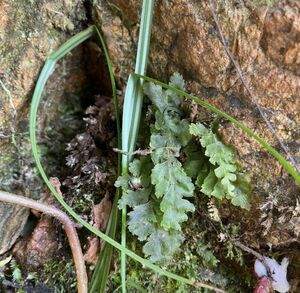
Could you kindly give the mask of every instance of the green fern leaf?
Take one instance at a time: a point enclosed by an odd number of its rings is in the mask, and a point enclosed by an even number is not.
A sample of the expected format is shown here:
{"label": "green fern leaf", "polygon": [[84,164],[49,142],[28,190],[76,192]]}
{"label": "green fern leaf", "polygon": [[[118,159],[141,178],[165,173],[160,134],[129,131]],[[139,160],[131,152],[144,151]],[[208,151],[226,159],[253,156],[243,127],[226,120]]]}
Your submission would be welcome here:
{"label": "green fern leaf", "polygon": [[134,208],[129,214],[128,212],[129,219],[128,224],[128,228],[131,233],[137,236],[140,241],[143,241],[147,239],[149,235],[150,235],[156,231],[156,223],[157,221],[152,202],[151,204],[149,201],[148,203],[136,206]]}
{"label": "green fern leaf", "polygon": [[143,87],[144,93],[145,94],[150,98],[152,102],[158,109],[162,114],[167,106],[168,106],[166,96],[161,86],[153,84],[154,83],[145,83]]}
{"label": "green fern leaf", "polygon": [[162,229],[158,229],[150,235],[147,243],[143,246],[143,251],[146,256],[150,256],[150,261],[155,262],[164,262],[170,260],[173,254],[177,251],[181,244],[183,240],[182,235],[175,230],[167,231]]}
{"label": "green fern leaf", "polygon": [[128,182],[130,178],[131,177],[127,174],[125,175],[121,176],[120,175],[117,179],[114,184],[116,186],[114,187],[118,187],[127,188],[128,186]]}
{"label": "green fern leaf", "polygon": [[[201,192],[209,196],[211,196],[214,190],[214,188],[218,180],[218,179],[215,174],[213,170],[212,169],[204,180],[202,185],[201,186]],[[221,199],[223,198],[221,197],[217,197]]]}
{"label": "green fern leaf", "polygon": [[[211,129],[206,127],[200,123],[190,125],[184,117],[184,111],[181,107],[182,99],[177,93],[169,90],[163,90],[160,86],[149,83],[144,83],[144,92],[152,102],[151,110],[155,112],[155,120],[150,126],[150,143],[151,155],[135,159],[129,166],[129,173],[118,178],[115,185],[123,188],[123,196],[118,203],[120,208],[127,206],[132,209],[129,213],[128,229],[133,234],[137,236],[140,241],[145,241],[143,252],[153,262],[164,262],[170,260],[172,256],[178,249],[182,243],[183,239],[181,224],[188,219],[188,213],[194,211],[195,207],[188,199],[193,196],[195,187],[192,181],[200,188],[201,192],[210,197],[212,196],[221,200],[226,199],[230,200],[233,205],[248,209],[250,205],[248,197],[249,185],[243,174],[239,173],[234,150],[220,140],[215,128]],[[170,84],[178,88],[184,89],[185,84],[181,75],[175,74],[171,77]],[[217,261],[204,244],[202,254],[208,256],[206,261],[216,265]]]}
{"label": "green fern leaf", "polygon": [[[178,141],[181,145],[185,146],[191,138],[189,131],[189,123],[184,119],[182,119],[183,113],[178,106],[182,103],[182,98],[173,91],[168,90],[164,91],[158,86],[151,83],[146,83],[144,86],[144,92],[150,99],[153,103],[157,110],[155,114],[156,120],[154,125],[156,130],[161,132],[166,136],[170,136]],[[174,74],[171,78],[171,85],[178,87],[184,87],[184,82],[182,76],[178,74]]]}
{"label": "green fern leaf", "polygon": [[[199,174],[199,170],[201,170],[204,168],[204,164],[206,164],[206,160],[204,156],[204,152],[203,152],[202,148],[199,148],[199,144],[197,144],[195,140],[191,140],[189,143],[183,150],[186,157],[184,164],[184,169],[187,175],[193,179],[196,179]],[[208,172],[206,172],[207,176]]]}
{"label": "green fern leaf", "polygon": [[172,229],[181,230],[180,223],[181,223],[187,220],[186,212],[191,212],[195,209],[194,205],[187,200],[183,199],[183,197],[189,197],[193,196],[194,186],[190,178],[186,174],[180,162],[174,158],[174,159],[155,165],[152,171],[151,178],[152,183],[155,187],[155,194],[157,198],[162,198],[160,205],[160,210],[164,213],[162,219],[161,226],[167,230]]}
{"label": "green fern leaf", "polygon": [[245,209],[250,210],[249,195],[251,191],[251,188],[248,180],[247,180],[245,175],[241,173],[238,173],[237,176],[237,180],[235,184],[235,188],[234,192],[235,196],[231,201],[233,205],[238,206]]}
{"label": "green fern leaf", "polygon": [[138,205],[147,203],[149,201],[149,197],[152,191],[152,188],[142,188],[144,189],[136,190],[127,190],[121,199],[119,200],[118,205],[119,209],[121,209],[126,206],[128,206],[132,208]]}
{"label": "green fern leaf", "polygon": [[[176,72],[171,76],[169,84],[174,87],[184,90],[185,90],[185,82],[182,76],[182,75],[177,72]],[[172,90],[172,94],[177,94],[173,91]]]}
{"label": "green fern leaf", "polygon": [[167,160],[171,157],[179,157],[180,151],[180,145],[178,141],[171,135],[163,135],[159,133],[155,133],[151,135],[150,142],[150,146],[153,151],[151,157],[154,164]]}
{"label": "green fern leaf", "polygon": [[[219,199],[228,198],[234,205],[249,209],[249,188],[243,187],[237,181],[238,177],[237,174],[238,166],[237,166],[235,154],[232,148],[224,144],[219,138],[211,129],[207,129],[203,124],[198,123],[190,125],[190,133],[198,139],[201,145],[205,150],[205,154],[211,164],[210,171],[206,178],[204,178],[203,183],[197,180],[199,185],[201,184],[201,192],[209,196],[213,196]],[[239,182],[243,181],[243,185],[248,186],[250,185],[246,180],[242,179],[242,173],[239,176]],[[200,176],[203,178],[203,171]]]}

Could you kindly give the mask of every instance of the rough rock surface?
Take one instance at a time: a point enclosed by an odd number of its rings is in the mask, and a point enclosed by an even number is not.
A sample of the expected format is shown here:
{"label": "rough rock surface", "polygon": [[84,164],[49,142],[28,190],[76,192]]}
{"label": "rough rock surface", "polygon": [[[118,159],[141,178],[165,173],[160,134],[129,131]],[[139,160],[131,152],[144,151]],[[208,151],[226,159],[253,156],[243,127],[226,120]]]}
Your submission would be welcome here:
{"label": "rough rock surface", "polygon": [[[300,6],[297,0],[273,1],[272,5],[256,5],[254,1],[227,1],[215,1],[220,22],[229,46],[239,62],[245,77],[275,129],[287,145],[298,162],[300,158],[300,93]],[[150,53],[149,72],[152,76],[166,81],[174,71],[180,72],[188,83],[188,90],[203,99],[212,103],[245,124],[281,151],[278,144],[259,115],[257,110],[238,78],[236,71],[226,54],[218,35],[207,1],[183,0],[156,1],[153,32]],[[0,60],[1,86],[1,106],[4,110],[4,115],[0,119],[0,125],[3,137],[0,142],[1,146],[0,173],[8,171],[6,178],[12,178],[11,168],[7,169],[16,159],[18,153],[10,142],[12,133],[20,131],[21,121],[27,117],[28,106],[27,101],[43,61],[51,48],[55,48],[69,35],[68,30],[73,34],[85,18],[82,2],[74,1],[38,1],[33,4],[21,1],[10,2],[5,0],[0,2],[0,22],[1,56],[7,56]],[[254,141],[228,122],[222,121],[222,132],[226,140],[237,148],[243,168],[250,176],[253,188],[253,206],[250,212],[242,213],[229,207],[222,209],[223,218],[241,224],[242,230],[241,239],[250,246],[257,249],[266,248],[267,244],[280,254],[290,257],[292,271],[299,267],[299,255],[291,245],[299,247],[300,221],[300,209],[297,199],[300,191],[292,179],[273,158],[269,155]],[[128,74],[133,70],[137,37],[141,1],[109,0],[94,1],[97,12],[94,16],[104,34],[113,63],[119,86],[123,86]],[[2,84],[11,92],[18,117],[15,116],[8,94]],[[200,108],[198,114],[203,119],[210,119],[212,115]],[[32,15],[26,17],[21,13],[22,9],[31,11]],[[17,178],[21,178],[21,166],[12,169],[17,171]],[[48,97],[55,97],[59,100],[58,95],[50,91]],[[18,45],[11,43],[14,39],[18,40]]]}
{"label": "rough rock surface", "polygon": [[34,230],[28,237],[23,239],[16,244],[13,249],[13,253],[15,257],[27,271],[33,271],[51,259],[57,250],[58,252],[59,247],[57,239],[56,230],[55,224],[53,223],[53,219],[49,218],[45,216],[42,216]]}
{"label": "rough rock surface", "polygon": [[[86,18],[86,12],[82,1],[5,1],[0,1],[0,105],[1,109],[0,122],[0,188],[9,191],[29,196],[38,196],[41,191],[41,182],[34,169],[28,137],[28,113],[31,96],[37,77],[48,54],[58,46],[71,35],[81,30]],[[72,69],[78,77],[76,81],[76,75],[72,77],[72,82],[68,82],[69,72],[76,63],[76,59],[82,55],[79,51],[76,58],[73,58],[72,66],[66,62],[64,68],[54,74],[47,95],[51,101],[42,107],[47,110],[48,115],[39,121],[39,125],[50,125],[58,118],[57,103],[67,97],[71,98],[78,93],[71,86],[75,84],[79,87],[83,80],[81,71],[77,68]],[[8,250],[20,234],[28,217],[28,210],[15,206],[4,205],[0,203],[0,255]],[[70,87],[65,86],[62,80]]]}

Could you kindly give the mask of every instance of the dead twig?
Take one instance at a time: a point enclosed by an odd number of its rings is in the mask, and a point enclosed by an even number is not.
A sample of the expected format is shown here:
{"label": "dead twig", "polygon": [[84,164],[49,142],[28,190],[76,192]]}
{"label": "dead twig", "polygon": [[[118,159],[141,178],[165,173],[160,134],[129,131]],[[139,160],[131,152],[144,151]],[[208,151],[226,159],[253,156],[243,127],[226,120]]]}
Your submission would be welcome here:
{"label": "dead twig", "polygon": [[272,125],[269,121],[261,106],[259,104],[256,97],[250,87],[243,74],[239,64],[235,57],[229,48],[229,47],[224,36],[218,17],[215,10],[214,0],[208,0],[210,9],[216,25],[221,41],[226,52],[228,56],[234,65],[240,79],[245,88],[252,100],[252,101],[256,106],[261,116],[267,125],[270,130],[277,140],[291,162],[294,166],[296,170],[300,173],[300,168],[297,164],[290,151],[287,145],[281,139]]}
{"label": "dead twig", "polygon": [[244,251],[249,253],[253,255],[259,260],[262,262],[264,262],[264,256],[254,250],[250,248],[238,241],[234,241],[234,244],[238,247]]}
{"label": "dead twig", "polygon": [[238,241],[234,241],[234,244],[238,247],[244,251],[249,253],[256,257],[261,263],[263,263],[268,273],[268,276],[271,276],[271,270],[269,266],[266,262],[265,257],[261,254],[250,248]]}
{"label": "dead twig", "polygon": [[135,151],[131,152],[127,152],[117,148],[113,148],[113,151],[121,154],[128,155],[132,155],[130,156],[137,155],[146,156],[152,153],[152,150],[150,149],[139,149]]}
{"label": "dead twig", "polygon": [[79,239],[76,231],[75,226],[71,219],[63,212],[55,207],[18,195],[2,191],[0,191],[0,201],[11,204],[18,205],[39,211],[48,215],[54,217],[60,221],[64,225],[64,229],[67,235],[71,249],[76,269],[78,293],[88,293],[88,282],[84,259]]}

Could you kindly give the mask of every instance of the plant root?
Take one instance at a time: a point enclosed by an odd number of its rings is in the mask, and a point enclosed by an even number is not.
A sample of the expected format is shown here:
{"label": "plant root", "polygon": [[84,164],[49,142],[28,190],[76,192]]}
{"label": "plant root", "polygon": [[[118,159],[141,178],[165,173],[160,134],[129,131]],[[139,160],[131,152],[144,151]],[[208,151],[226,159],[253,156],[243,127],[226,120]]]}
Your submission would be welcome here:
{"label": "plant root", "polygon": [[86,269],[82,251],[79,239],[73,221],[63,212],[57,208],[22,196],[2,191],[0,191],[0,201],[10,204],[18,205],[32,209],[44,213],[57,219],[63,224],[65,232],[66,232],[71,249],[75,266],[76,267],[77,283],[78,293],[88,293],[88,282]]}

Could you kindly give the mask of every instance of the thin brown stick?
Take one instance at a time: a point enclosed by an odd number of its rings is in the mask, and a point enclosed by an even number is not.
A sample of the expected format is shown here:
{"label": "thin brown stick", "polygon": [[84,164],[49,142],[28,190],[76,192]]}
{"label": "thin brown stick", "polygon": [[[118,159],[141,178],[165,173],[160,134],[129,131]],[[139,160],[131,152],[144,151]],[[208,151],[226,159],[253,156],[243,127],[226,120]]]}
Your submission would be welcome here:
{"label": "thin brown stick", "polygon": [[70,218],[63,212],[55,207],[45,204],[36,201],[23,196],[17,195],[2,191],[0,191],[0,201],[25,207],[39,211],[53,217],[57,219],[64,225],[64,229],[67,235],[70,247],[72,252],[74,263],[76,268],[77,282],[78,293],[88,293],[88,282],[84,259],[80,243],[74,224]]}
{"label": "thin brown stick", "polygon": [[199,282],[195,280],[193,280],[192,285],[196,287],[197,288],[201,289],[205,288],[218,293],[225,293],[227,292],[221,289],[215,288],[217,287],[212,286]]}
{"label": "thin brown stick", "polygon": [[244,251],[249,253],[255,256],[265,267],[268,273],[269,278],[270,277],[272,276],[270,267],[269,266],[266,262],[265,257],[259,253],[254,250],[250,248],[238,241],[234,241],[234,244],[238,247]]}
{"label": "thin brown stick", "polygon": [[259,260],[262,262],[264,262],[264,256],[254,250],[250,248],[238,241],[234,241],[234,244],[238,247],[246,252],[247,252],[253,255]]}
{"label": "thin brown stick", "polygon": [[255,95],[251,89],[243,74],[239,64],[235,57],[231,51],[228,46],[225,38],[217,15],[215,9],[214,1],[212,0],[208,0],[211,12],[213,17],[224,48],[228,56],[234,65],[238,74],[239,78],[241,81],[252,100],[252,101],[256,106],[261,116],[279,143],[280,145],[287,155],[287,156],[294,166],[296,170],[300,173],[300,168],[297,164],[290,151],[287,145],[281,139],[272,125],[269,121],[265,114],[265,113],[262,108],[259,104],[257,99]]}

